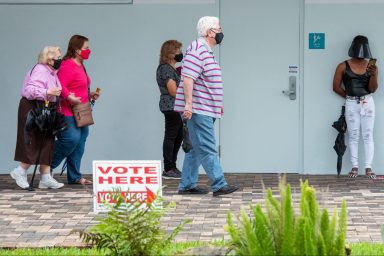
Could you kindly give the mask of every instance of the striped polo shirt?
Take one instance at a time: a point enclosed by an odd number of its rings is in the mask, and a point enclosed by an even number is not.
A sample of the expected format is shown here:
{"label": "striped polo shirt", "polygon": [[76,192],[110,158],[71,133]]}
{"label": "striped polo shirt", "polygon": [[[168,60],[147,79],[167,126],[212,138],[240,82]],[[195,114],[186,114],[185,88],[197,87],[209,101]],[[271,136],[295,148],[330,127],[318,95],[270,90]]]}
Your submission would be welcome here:
{"label": "striped polo shirt", "polygon": [[192,112],[198,114],[209,116],[216,118],[221,118],[221,109],[223,105],[223,86],[221,69],[214,56],[212,50],[206,42],[204,38],[198,38],[190,44],[186,52],[182,63],[181,82],[177,90],[174,110],[177,112],[183,112],[185,107],[185,103],[183,81],[184,77],[188,77],[194,79],[192,102]]}

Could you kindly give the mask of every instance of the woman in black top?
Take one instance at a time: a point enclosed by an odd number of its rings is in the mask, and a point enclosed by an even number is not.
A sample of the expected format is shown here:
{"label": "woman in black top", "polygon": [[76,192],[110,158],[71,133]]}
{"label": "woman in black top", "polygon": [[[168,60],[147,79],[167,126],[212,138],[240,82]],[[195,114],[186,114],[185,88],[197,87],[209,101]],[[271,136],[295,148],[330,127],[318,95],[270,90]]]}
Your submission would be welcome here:
{"label": "woman in black top", "polygon": [[378,72],[376,65],[368,65],[367,59],[372,58],[367,38],[364,36],[356,36],[353,41],[348,53],[351,58],[339,64],[334,75],[333,86],[333,91],[346,99],[346,118],[350,153],[351,157],[352,169],[349,173],[350,177],[354,178],[358,176],[358,147],[361,128],[362,136],[364,141],[365,161],[365,172],[367,177],[372,179],[376,178],[375,174],[372,170],[372,164],[374,152],[373,131],[375,116],[375,107],[372,95],[378,88],[377,76]]}
{"label": "woman in black top", "polygon": [[178,152],[182,143],[183,137],[182,131],[183,125],[180,114],[174,111],[174,105],[177,88],[180,82],[180,78],[176,68],[176,63],[181,61],[183,57],[181,50],[182,44],[175,40],[169,40],[164,42],[161,48],[160,57],[160,62],[156,73],[156,77],[160,92],[160,96],[159,107],[165,118],[165,129],[163,145],[164,168],[163,175],[164,178],[181,179],[181,173],[176,166],[176,163]]}

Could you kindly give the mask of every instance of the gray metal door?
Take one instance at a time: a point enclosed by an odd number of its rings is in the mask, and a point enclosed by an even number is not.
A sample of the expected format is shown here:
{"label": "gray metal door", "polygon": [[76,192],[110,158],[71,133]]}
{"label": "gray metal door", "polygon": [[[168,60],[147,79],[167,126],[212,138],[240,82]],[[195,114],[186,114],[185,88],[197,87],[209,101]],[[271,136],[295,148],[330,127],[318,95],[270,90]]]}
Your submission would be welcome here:
{"label": "gray metal door", "polygon": [[220,122],[220,143],[221,161],[226,172],[297,172],[301,169],[300,162],[300,82],[299,72],[300,54],[300,23],[303,0],[241,0],[237,1],[229,0],[221,0],[220,5],[220,11],[221,23],[225,36],[220,52],[220,61],[223,69],[224,87],[224,101],[225,113]]}

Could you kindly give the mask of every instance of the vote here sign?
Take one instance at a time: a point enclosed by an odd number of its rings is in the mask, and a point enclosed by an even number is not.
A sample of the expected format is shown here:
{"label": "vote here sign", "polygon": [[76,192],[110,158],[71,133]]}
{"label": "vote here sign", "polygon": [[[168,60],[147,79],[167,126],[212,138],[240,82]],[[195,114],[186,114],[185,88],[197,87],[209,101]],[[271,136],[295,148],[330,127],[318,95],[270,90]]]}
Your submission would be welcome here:
{"label": "vote here sign", "polygon": [[161,190],[162,186],[161,179],[161,161],[93,161],[93,175],[94,197],[94,212],[102,212],[107,210],[105,203],[110,204],[114,204],[111,194],[117,192],[113,190],[118,189],[127,200],[128,203],[134,196],[141,202],[151,203],[155,198],[155,193],[162,197]]}

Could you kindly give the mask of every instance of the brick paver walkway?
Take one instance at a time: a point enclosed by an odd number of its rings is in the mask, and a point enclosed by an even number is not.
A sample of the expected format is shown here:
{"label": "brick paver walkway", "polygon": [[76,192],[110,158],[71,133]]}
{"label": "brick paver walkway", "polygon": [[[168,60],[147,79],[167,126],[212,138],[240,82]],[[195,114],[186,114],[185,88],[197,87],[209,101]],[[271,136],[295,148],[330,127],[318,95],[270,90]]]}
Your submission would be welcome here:
{"label": "brick paver walkway", "polygon": [[[96,223],[97,214],[93,213],[92,188],[79,185],[66,186],[59,190],[38,190],[31,192],[18,189],[11,178],[7,175],[0,175],[0,247],[15,247],[78,246],[82,245],[77,234],[69,234],[74,229],[84,229]],[[277,194],[279,175],[275,174],[226,174],[228,182],[240,185],[241,189],[233,194],[221,197],[212,197],[212,193],[202,196],[177,195],[177,180],[164,180],[163,183],[166,187],[163,193],[166,201],[176,202],[177,208],[169,213],[163,220],[164,225],[170,230],[187,218],[192,219],[192,223],[186,226],[184,230],[175,238],[179,241],[202,240],[207,241],[214,239],[228,238],[224,229],[228,210],[238,213],[243,205],[247,210],[248,205],[263,202],[264,193],[263,186],[271,187]],[[308,180],[317,189],[321,205],[332,210],[335,206],[340,207],[342,198],[347,199],[348,211],[348,241],[370,241],[381,242],[380,228],[384,223],[384,180],[369,180],[363,177],[352,179],[345,177],[338,178],[334,176],[304,176],[297,174],[289,174],[286,181],[291,184],[295,199],[297,203],[300,178]],[[209,184],[206,176],[201,176],[201,185]],[[58,180],[65,181],[65,177],[59,177]]]}

